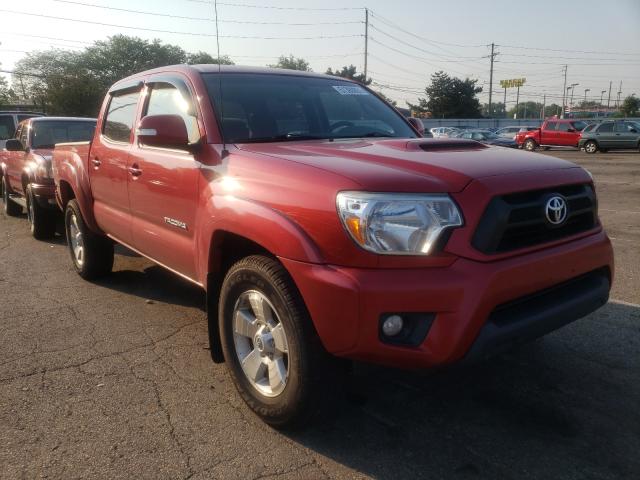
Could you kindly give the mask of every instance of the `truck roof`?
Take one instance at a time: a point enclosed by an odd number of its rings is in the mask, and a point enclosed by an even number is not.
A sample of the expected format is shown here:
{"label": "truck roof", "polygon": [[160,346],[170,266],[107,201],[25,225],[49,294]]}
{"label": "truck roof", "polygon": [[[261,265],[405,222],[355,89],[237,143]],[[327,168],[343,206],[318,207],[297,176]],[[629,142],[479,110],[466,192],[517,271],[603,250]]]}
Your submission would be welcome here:
{"label": "truck roof", "polygon": [[190,75],[202,73],[218,73],[219,70],[222,74],[244,73],[301,76],[316,78],[335,79],[356,83],[355,81],[347,78],[340,77],[319,73],[285,69],[264,67],[245,66],[233,65],[201,64],[194,65],[179,64],[166,66],[140,72],[120,80],[114,84],[113,88],[122,83],[128,83],[141,77],[152,74],[171,72],[181,72]]}

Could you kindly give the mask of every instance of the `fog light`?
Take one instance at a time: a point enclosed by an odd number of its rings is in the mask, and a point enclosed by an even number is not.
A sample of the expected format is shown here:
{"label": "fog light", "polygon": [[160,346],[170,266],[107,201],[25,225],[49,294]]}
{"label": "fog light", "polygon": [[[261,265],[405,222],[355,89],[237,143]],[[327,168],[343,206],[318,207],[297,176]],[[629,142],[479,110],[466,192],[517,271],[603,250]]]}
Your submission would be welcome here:
{"label": "fog light", "polygon": [[401,316],[397,315],[391,315],[383,322],[382,326],[382,330],[385,336],[394,336],[398,334],[402,330],[403,326],[403,320]]}

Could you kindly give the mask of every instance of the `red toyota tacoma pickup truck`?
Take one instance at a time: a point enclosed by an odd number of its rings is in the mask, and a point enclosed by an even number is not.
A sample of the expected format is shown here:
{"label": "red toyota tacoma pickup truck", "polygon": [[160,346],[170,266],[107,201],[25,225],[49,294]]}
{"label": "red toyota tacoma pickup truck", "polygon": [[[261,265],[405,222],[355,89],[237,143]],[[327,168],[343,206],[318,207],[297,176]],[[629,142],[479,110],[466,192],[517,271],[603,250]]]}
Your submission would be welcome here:
{"label": "red toyota tacoma pickup truck", "polygon": [[63,208],[71,258],[78,273],[88,280],[110,273],[113,263],[113,242],[120,242],[207,291],[209,338],[213,361],[225,361],[242,398],[265,422],[281,427],[296,425],[330,397],[345,364],[338,357],[408,368],[428,368],[477,359],[542,335],[590,313],[607,302],[613,274],[613,248],[598,219],[596,194],[590,173],[572,163],[546,156],[492,147],[465,140],[422,139],[407,120],[367,88],[349,80],[317,74],[278,70],[200,65],[167,67],[142,73],[116,83],[106,95],[92,143],[56,145],[53,162],[58,204]]}
{"label": "red toyota tacoma pickup truck", "polygon": [[515,138],[518,146],[528,151],[533,151],[540,147],[547,149],[549,147],[572,147],[577,148],[581,133],[587,124],[581,120],[561,119],[549,119],[544,122],[540,128],[518,133]]}
{"label": "red toyota tacoma pickup truck", "polygon": [[18,125],[14,138],[7,139],[5,149],[0,152],[0,191],[3,199],[5,215],[18,216],[26,209],[32,235],[37,239],[46,239],[52,237],[56,230],[56,218],[60,216],[55,200],[51,165],[52,153],[55,143],[61,142],[89,140],[93,137],[96,119],[63,117],[37,117],[24,120]]}

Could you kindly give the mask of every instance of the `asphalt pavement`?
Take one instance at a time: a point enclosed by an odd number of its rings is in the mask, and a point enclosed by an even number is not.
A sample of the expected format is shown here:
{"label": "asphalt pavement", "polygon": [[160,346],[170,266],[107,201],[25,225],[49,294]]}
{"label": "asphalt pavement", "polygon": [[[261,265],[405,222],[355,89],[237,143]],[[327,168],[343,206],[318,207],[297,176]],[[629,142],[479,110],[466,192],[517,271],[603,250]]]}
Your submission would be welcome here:
{"label": "asphalt pavement", "polygon": [[56,478],[245,479],[403,478],[454,479],[640,479],[640,252],[640,153],[612,153],[589,156],[581,152],[545,152],[577,161],[594,173],[603,221],[613,239],[616,255],[616,279],[611,302],[599,311],[527,346],[474,366],[433,372],[402,372],[369,365],[356,365],[352,377],[353,391],[338,404],[337,410],[305,431],[287,435],[270,429],[254,416],[240,400],[223,365],[212,365],[208,351],[203,293],[194,286],[124,249],[118,249],[113,276],[97,283],[84,282],[74,273],[62,237],[44,243],[31,239],[25,218],[9,218],[0,214],[0,454],[0,479]]}

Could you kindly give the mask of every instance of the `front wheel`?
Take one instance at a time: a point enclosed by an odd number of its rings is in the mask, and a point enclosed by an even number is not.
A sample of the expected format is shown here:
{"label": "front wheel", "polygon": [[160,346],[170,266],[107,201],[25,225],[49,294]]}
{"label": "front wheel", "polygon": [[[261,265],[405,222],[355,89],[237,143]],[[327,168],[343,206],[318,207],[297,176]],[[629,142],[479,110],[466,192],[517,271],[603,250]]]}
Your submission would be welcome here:
{"label": "front wheel", "polygon": [[50,239],[55,235],[56,227],[56,219],[53,211],[50,211],[42,207],[38,202],[33,193],[32,187],[29,183],[26,190],[26,197],[28,220],[30,224],[30,229],[33,237],[39,240]]}
{"label": "front wheel", "polygon": [[536,142],[532,139],[527,139],[524,143],[524,149],[528,151],[532,151],[536,150],[537,146],[538,146]]}
{"label": "front wheel", "polygon": [[585,143],[584,148],[585,152],[589,154],[593,154],[597,152],[598,150],[598,146],[595,141],[589,141]]}
{"label": "front wheel", "polygon": [[296,428],[307,422],[318,409],[321,403],[333,394],[329,384],[337,379],[333,367],[337,365],[337,360],[327,354],[321,345],[303,301],[291,278],[279,262],[266,256],[250,256],[239,261],[231,267],[226,275],[221,289],[218,315],[222,347],[227,365],[238,392],[249,407],[267,423],[277,428]]}
{"label": "front wheel", "polygon": [[106,275],[112,271],[114,256],[113,244],[108,238],[97,235],[88,228],[84,221],[76,199],[69,201],[65,211],[65,230],[70,253],[75,269],[80,276],[86,280],[96,279]]}

